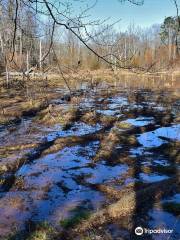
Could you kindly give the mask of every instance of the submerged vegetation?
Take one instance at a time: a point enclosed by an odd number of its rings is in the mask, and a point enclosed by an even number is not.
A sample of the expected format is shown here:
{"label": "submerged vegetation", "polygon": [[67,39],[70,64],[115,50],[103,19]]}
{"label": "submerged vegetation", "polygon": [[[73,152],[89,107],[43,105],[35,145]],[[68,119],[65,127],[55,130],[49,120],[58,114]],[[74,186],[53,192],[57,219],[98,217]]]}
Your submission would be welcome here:
{"label": "submerged vegetation", "polygon": [[75,226],[81,222],[83,220],[85,220],[89,218],[90,216],[90,211],[81,207],[77,207],[77,208],[72,210],[73,217],[66,219],[60,221],[60,225],[65,228],[65,229],[74,227]]}

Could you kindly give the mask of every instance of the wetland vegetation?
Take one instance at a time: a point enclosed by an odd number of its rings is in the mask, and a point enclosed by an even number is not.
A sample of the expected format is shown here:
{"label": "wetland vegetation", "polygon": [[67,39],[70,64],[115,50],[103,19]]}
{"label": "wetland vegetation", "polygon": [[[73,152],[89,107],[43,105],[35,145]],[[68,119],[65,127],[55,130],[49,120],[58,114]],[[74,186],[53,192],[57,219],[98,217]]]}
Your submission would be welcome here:
{"label": "wetland vegetation", "polygon": [[[179,213],[179,178],[178,171],[180,142],[179,91],[172,89],[145,89],[114,87],[107,83],[107,87],[93,89],[86,85],[86,89],[76,89],[70,101],[64,98],[66,89],[53,89],[46,103],[38,99],[32,104],[25,104],[20,92],[17,99],[9,96],[8,89],[3,91],[1,98],[6,99],[2,118],[7,120],[1,123],[0,173],[1,171],[0,227],[2,236],[13,239],[116,239],[120,236],[124,239],[129,239],[134,227],[139,225],[148,228],[152,226],[165,226],[170,229],[177,221],[172,238],[176,240],[179,233],[178,217]],[[26,106],[26,114],[24,114],[24,107],[20,106]]]}
{"label": "wetland vegetation", "polygon": [[[117,31],[113,29],[114,23],[107,27],[96,21],[91,22],[87,13],[99,3],[81,8],[85,1],[43,1],[4,0],[0,2],[0,78],[0,240],[167,240],[180,240],[180,178],[179,174],[180,152],[180,76],[179,65],[180,61],[179,50],[180,29],[179,4],[176,0],[172,1],[177,13],[172,17],[166,18],[161,25],[138,31],[133,25],[126,31]],[[121,7],[123,2],[129,6],[138,8],[147,2],[126,0],[117,5]],[[144,231],[142,237],[135,233],[136,227],[142,227]],[[144,232],[151,229],[160,230],[160,234]],[[75,14],[73,8],[82,10]],[[163,229],[170,231],[164,235]],[[88,17],[88,22],[83,23]]]}

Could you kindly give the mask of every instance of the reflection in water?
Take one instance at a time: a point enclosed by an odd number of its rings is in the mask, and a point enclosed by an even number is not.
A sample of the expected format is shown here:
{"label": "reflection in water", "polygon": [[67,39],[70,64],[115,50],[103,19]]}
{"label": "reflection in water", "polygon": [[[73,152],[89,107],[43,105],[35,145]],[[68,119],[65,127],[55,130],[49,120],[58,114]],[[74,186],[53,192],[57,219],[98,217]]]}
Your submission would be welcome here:
{"label": "reflection in water", "polygon": [[[54,130],[53,129],[49,129],[50,133],[48,134],[47,139],[49,141],[51,141],[57,138],[58,137],[78,136],[83,136],[83,135],[95,133],[97,131],[101,129],[101,125],[99,124],[97,124],[93,126],[87,124],[82,122],[75,122],[72,127],[68,130],[62,130],[64,129],[60,126],[57,126]],[[53,133],[51,132],[53,131]]]}
{"label": "reflection in water", "polygon": [[167,234],[169,233],[163,234],[153,234],[152,236],[153,240],[159,240],[170,239],[175,240],[180,239],[180,231],[179,233],[180,226],[180,222],[176,217],[169,213],[156,208],[153,209],[149,211],[149,215],[151,218],[151,220],[149,222],[149,228],[154,229],[160,229],[173,230],[172,234]]}
{"label": "reflection in water", "polygon": [[140,135],[138,138],[139,143],[143,145],[145,147],[157,147],[168,141],[159,138],[162,137],[172,140],[176,140],[180,141],[180,124],[177,125],[174,125],[170,127],[165,127],[159,128],[156,130],[152,132],[146,132]]}
{"label": "reflection in water", "polygon": [[125,122],[131,124],[134,126],[140,126],[138,127],[142,126],[145,126],[151,124],[149,123],[154,123],[154,118],[152,117],[140,117],[133,119],[129,119],[123,122]]}
{"label": "reflection in water", "polygon": [[[132,131],[135,129],[146,129],[150,125],[157,128],[157,123],[156,114],[153,115],[155,106],[158,106],[156,110],[163,114],[165,106],[161,107],[154,103],[150,94],[147,102],[148,94],[144,94],[143,101],[136,102],[130,101],[126,94],[121,94],[109,97],[102,96],[95,93],[88,97],[86,96],[80,104],[80,109],[86,112],[90,111],[98,112],[98,116],[102,117],[106,120],[113,120],[110,128],[103,133],[101,133],[98,141],[89,141],[82,144],[75,143],[69,144],[62,149],[58,149],[53,153],[45,155],[41,154],[37,158],[23,164],[15,173],[15,180],[8,192],[4,192],[1,196],[0,203],[0,234],[6,234],[12,231],[12,228],[23,229],[29,219],[36,222],[47,221],[58,227],[60,220],[71,216],[73,210],[80,206],[88,207],[91,211],[95,211],[108,202],[106,195],[95,189],[95,185],[99,184],[112,187],[116,190],[121,190],[126,186],[132,187],[136,183],[147,185],[162,181],[171,177],[165,171],[161,173],[162,168],[171,166],[172,160],[162,154],[152,152],[151,147],[157,147],[169,141],[174,140],[180,141],[180,126],[179,124],[166,127],[162,126],[155,130],[150,132],[145,132],[137,136],[135,131],[131,139],[137,139],[142,146],[131,145],[131,141],[126,144],[122,144],[113,134],[111,143],[114,144],[112,151],[113,159],[111,165],[104,156],[103,161],[94,162],[94,158],[101,147],[102,141],[108,136],[109,132],[115,127],[114,120],[119,123],[119,117],[123,116],[123,121],[132,127],[117,132],[128,137],[127,131]],[[17,129],[10,133],[6,128],[1,134],[3,144],[10,145],[17,141],[18,144],[39,141],[43,139],[53,144],[53,140],[63,137],[83,136],[87,134],[93,134],[102,129],[103,125],[99,120],[93,125],[80,119],[74,122],[68,130],[64,130],[62,126],[58,124],[50,127],[39,125],[30,118],[18,126]],[[157,228],[162,223],[168,228],[172,228],[174,223],[175,232],[173,236],[175,240],[177,236],[180,227],[176,216],[161,209],[156,208],[152,205],[148,215],[152,218],[149,222],[149,227]],[[129,236],[127,229],[123,230],[114,224],[111,224],[107,227],[114,240],[120,235],[125,237]],[[22,150],[9,157],[3,156],[3,164],[11,159],[15,159],[22,154]],[[179,202],[180,197],[178,193],[172,197],[166,198],[162,202]],[[62,104],[67,111],[74,104],[70,103],[64,104],[61,100],[53,101],[54,104]],[[145,115],[142,111],[146,106],[147,110],[149,105],[153,111]],[[155,240],[164,239],[163,236],[152,235]],[[135,191],[136,189],[129,188]]]}
{"label": "reflection in water", "polygon": [[150,174],[140,173],[140,177],[139,175],[141,181],[146,182],[144,183],[149,183],[158,182],[163,180],[168,179],[168,176],[164,175],[160,175],[159,173],[154,173]]}

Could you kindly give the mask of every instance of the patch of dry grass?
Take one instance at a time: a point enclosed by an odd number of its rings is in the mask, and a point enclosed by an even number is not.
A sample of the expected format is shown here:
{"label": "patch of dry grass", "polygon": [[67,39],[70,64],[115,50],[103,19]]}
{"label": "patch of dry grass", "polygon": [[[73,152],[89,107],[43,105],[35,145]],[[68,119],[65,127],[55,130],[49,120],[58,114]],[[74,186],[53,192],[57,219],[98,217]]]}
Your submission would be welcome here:
{"label": "patch of dry grass", "polygon": [[[115,218],[116,219],[121,219],[125,217],[132,216],[133,216],[133,212],[135,212],[138,207],[138,206],[142,206],[142,204],[147,205],[149,204],[153,197],[153,202],[161,199],[161,197],[172,192],[173,188],[178,186],[179,182],[179,179],[177,179],[173,178],[173,179],[164,180],[159,183],[155,183],[141,190],[136,191],[136,189],[135,189],[131,191],[124,192],[123,196],[116,202],[112,204],[101,210],[100,210],[93,214],[91,216],[88,220],[84,221],[82,221],[79,225],[74,228],[73,232],[75,235],[82,232],[85,232],[93,228],[96,228],[106,223],[113,222]],[[158,193],[156,196],[152,194],[154,193]]]}

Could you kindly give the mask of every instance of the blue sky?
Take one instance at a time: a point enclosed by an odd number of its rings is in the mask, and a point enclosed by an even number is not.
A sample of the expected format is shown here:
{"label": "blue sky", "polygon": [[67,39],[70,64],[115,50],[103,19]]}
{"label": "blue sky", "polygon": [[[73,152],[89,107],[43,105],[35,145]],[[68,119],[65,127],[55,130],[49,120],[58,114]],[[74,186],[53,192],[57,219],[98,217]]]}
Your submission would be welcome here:
{"label": "blue sky", "polygon": [[[131,4],[127,2],[122,4],[123,3],[118,2],[118,0],[98,0],[96,7],[91,10],[91,16],[97,18],[103,19],[107,17],[111,17],[111,21],[114,21],[118,19],[121,19],[120,23],[118,23],[121,29],[121,30],[125,30],[129,24],[135,23],[135,25],[139,25],[143,27],[148,27],[156,23],[162,23],[165,17],[168,16],[176,15],[176,10],[172,0],[144,0],[144,5],[142,6],[136,6]],[[180,4],[180,0],[178,0],[179,6]]]}

